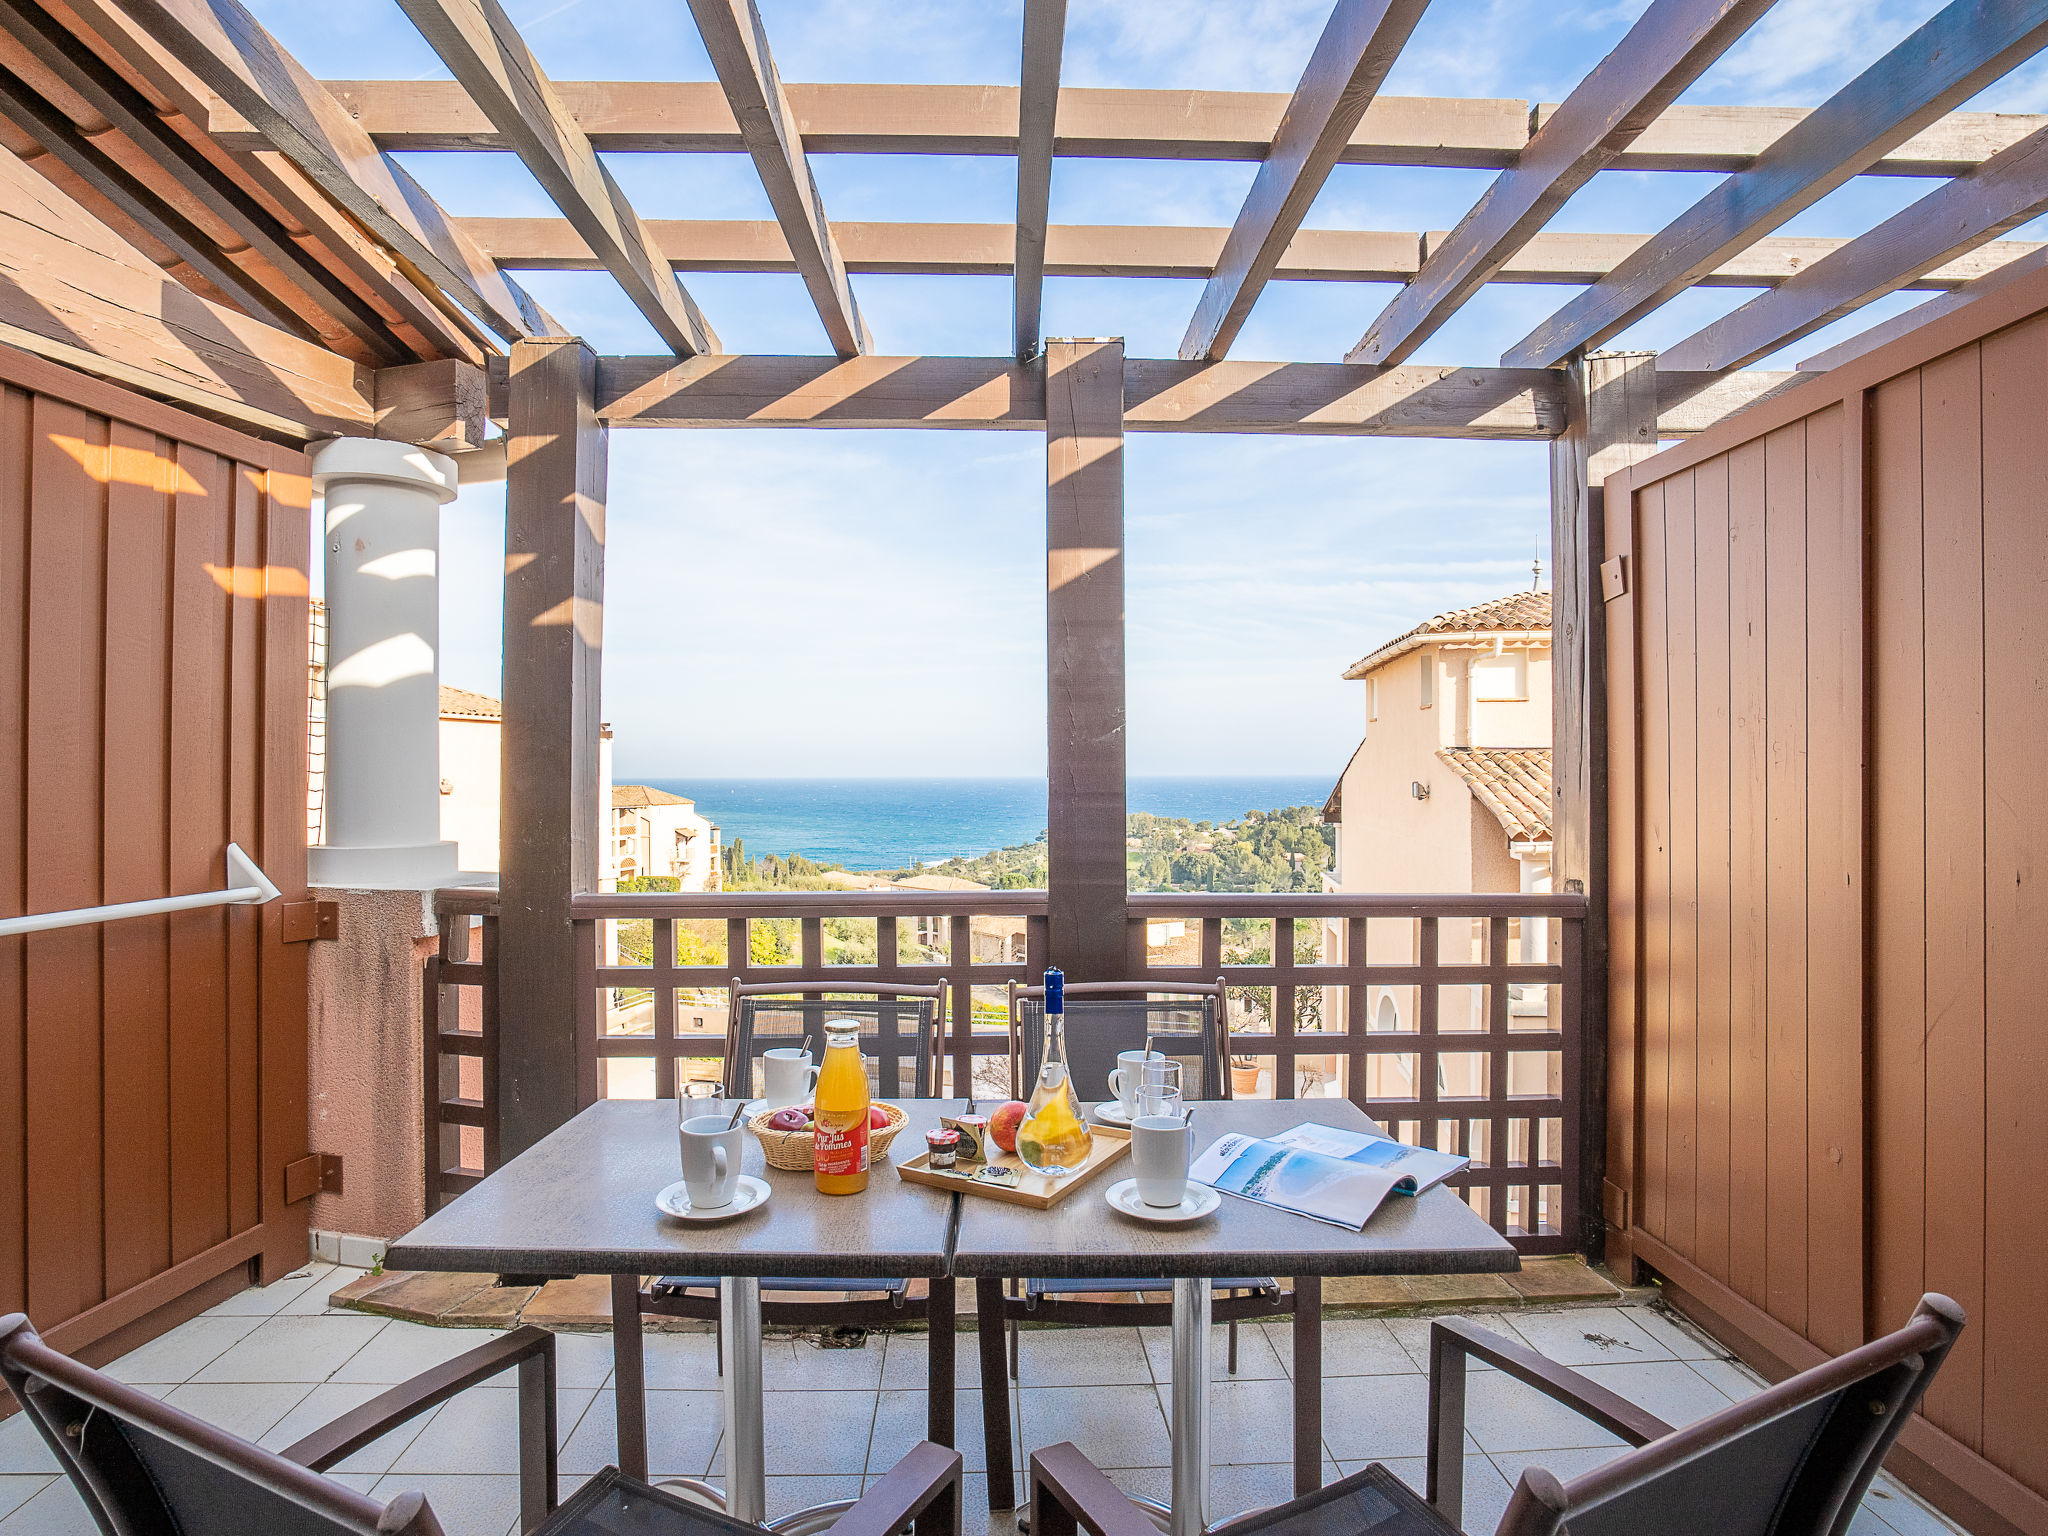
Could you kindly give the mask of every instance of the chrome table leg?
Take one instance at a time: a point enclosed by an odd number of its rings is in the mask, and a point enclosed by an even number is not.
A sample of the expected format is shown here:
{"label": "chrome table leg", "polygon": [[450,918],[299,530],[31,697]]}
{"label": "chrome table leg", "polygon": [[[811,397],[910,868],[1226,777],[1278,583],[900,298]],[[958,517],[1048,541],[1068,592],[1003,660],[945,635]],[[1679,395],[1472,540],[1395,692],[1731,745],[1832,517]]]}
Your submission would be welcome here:
{"label": "chrome table leg", "polygon": [[760,1282],[757,1277],[735,1276],[720,1278],[720,1323],[725,1366],[725,1511],[739,1520],[759,1523],[765,1519],[765,1479],[763,1359]]}
{"label": "chrome table leg", "polygon": [[1210,1453],[1210,1401],[1211,1282],[1204,1277],[1173,1281],[1171,1343],[1172,1378],[1171,1467],[1171,1536],[1201,1536],[1208,1522]]}

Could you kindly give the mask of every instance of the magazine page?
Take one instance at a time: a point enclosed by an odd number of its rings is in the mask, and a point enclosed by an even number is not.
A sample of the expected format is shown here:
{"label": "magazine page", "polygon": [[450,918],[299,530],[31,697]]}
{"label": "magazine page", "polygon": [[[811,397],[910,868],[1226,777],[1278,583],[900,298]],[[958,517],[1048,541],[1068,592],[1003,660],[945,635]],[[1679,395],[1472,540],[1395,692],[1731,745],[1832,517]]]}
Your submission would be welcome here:
{"label": "magazine page", "polygon": [[1200,1155],[1190,1170],[1190,1178],[1228,1193],[1355,1230],[1360,1229],[1405,1176],[1386,1167],[1329,1155],[1235,1133],[1223,1136]]}
{"label": "magazine page", "polygon": [[1413,1196],[1429,1190],[1469,1164],[1470,1158],[1405,1144],[1376,1131],[1359,1132],[1310,1123],[1288,1129],[1269,1138],[1276,1143],[1340,1159],[1384,1167],[1403,1177],[1395,1191]]}

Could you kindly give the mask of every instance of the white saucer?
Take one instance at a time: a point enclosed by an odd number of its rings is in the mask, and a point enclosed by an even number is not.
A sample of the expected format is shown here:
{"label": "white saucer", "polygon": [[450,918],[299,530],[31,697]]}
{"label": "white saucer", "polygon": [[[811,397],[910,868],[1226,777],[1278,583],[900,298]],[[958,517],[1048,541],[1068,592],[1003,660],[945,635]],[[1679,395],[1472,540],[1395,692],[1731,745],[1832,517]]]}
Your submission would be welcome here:
{"label": "white saucer", "polygon": [[1190,1182],[1180,1205],[1173,1207],[1153,1207],[1138,1198],[1136,1178],[1131,1178],[1112,1183],[1105,1192],[1105,1199],[1116,1210],[1135,1219],[1155,1224],[1178,1225],[1192,1222],[1212,1214],[1221,1205],[1221,1196],[1213,1187]]}
{"label": "white saucer", "polygon": [[1132,1117],[1121,1107],[1120,1101],[1112,1099],[1096,1105],[1094,1111],[1095,1116],[1104,1123],[1117,1126],[1129,1126]]}
{"label": "white saucer", "polygon": [[655,1198],[655,1203],[664,1214],[679,1220],[699,1224],[720,1222],[766,1206],[772,1187],[760,1178],[743,1174],[738,1176],[733,1200],[725,1206],[704,1210],[695,1209],[690,1203],[685,1182],[679,1181],[662,1189]]}

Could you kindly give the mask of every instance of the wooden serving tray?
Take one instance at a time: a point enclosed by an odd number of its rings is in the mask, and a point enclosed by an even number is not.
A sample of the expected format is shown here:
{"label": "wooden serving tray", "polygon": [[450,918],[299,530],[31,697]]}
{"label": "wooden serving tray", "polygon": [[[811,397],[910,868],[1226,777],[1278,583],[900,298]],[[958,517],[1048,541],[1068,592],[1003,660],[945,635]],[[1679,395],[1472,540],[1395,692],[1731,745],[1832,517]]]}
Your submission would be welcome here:
{"label": "wooden serving tray", "polygon": [[1066,1198],[1128,1152],[1131,1133],[1125,1128],[1091,1125],[1092,1147],[1086,1163],[1058,1179],[1030,1171],[1014,1153],[998,1153],[989,1163],[1018,1169],[1022,1179],[1016,1187],[1004,1187],[976,1181],[972,1173],[983,1164],[962,1162],[955,1171],[934,1171],[928,1166],[929,1152],[895,1166],[900,1177],[906,1181],[1044,1210]]}

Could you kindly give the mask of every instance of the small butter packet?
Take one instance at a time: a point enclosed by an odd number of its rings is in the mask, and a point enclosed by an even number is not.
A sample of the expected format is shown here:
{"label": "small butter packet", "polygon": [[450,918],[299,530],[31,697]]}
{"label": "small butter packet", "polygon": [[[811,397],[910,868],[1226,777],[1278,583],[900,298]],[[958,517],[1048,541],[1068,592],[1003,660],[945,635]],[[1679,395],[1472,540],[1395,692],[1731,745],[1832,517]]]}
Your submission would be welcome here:
{"label": "small butter packet", "polygon": [[953,1117],[941,1116],[940,1126],[958,1131],[961,1138],[957,1156],[960,1162],[987,1162],[989,1154],[988,1117],[976,1114]]}

